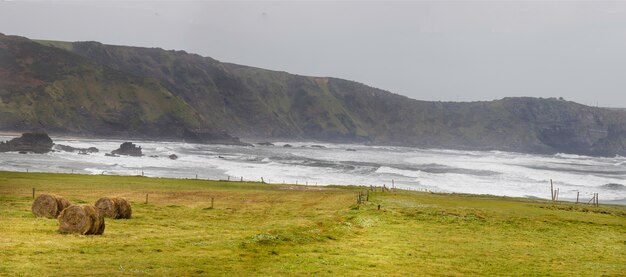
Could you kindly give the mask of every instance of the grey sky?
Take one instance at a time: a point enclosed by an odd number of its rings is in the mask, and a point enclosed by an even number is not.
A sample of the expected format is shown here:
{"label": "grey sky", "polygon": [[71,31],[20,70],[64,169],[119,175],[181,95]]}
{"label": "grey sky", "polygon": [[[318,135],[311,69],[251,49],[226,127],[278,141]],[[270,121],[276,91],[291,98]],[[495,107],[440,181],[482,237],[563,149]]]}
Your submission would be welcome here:
{"label": "grey sky", "polygon": [[105,43],[184,50],[224,61],[305,75],[337,77],[356,81],[421,100],[468,101],[499,99],[508,96],[561,97],[585,104],[626,108],[626,2],[421,2],[129,2],[26,2],[0,1],[0,32],[34,38],[74,41],[93,40]]}

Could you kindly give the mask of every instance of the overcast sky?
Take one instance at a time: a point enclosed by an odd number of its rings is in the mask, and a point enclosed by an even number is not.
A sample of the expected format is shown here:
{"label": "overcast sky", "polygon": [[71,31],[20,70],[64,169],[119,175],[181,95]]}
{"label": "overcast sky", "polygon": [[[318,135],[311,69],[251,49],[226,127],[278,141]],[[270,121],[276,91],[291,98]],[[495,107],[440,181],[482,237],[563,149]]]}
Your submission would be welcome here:
{"label": "overcast sky", "polygon": [[466,101],[491,100],[511,96],[561,97],[584,104],[626,108],[626,2],[530,2],[526,1],[468,2],[433,1],[427,2],[143,2],[25,2],[0,0],[0,32],[32,38],[73,41],[96,40],[104,43],[183,50],[224,61],[304,75],[337,77],[356,81],[421,100]]}

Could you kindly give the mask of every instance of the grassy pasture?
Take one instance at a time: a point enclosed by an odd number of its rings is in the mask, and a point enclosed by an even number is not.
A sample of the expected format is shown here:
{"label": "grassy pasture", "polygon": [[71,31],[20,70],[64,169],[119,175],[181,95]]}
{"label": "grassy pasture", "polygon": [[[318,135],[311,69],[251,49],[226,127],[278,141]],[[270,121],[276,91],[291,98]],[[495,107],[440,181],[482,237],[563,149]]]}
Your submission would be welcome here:
{"label": "grassy pasture", "polygon": [[[357,193],[367,189],[355,187],[315,187],[238,182],[60,174],[0,172],[0,276],[57,276],[164,275],[168,276],[207,275],[247,276],[254,275],[365,275],[369,276],[462,275],[623,276],[626,271],[626,207],[553,204],[544,201],[490,196],[448,195],[401,191],[370,194],[370,201],[359,207],[355,206]],[[62,235],[57,232],[58,222],[54,219],[35,218],[30,212],[33,186],[38,193],[56,193],[75,203],[93,203],[102,196],[123,196],[132,202],[133,218],[129,220],[106,220],[106,228],[103,236]],[[149,193],[149,203],[145,204],[145,193]],[[214,197],[214,209],[209,208]]]}

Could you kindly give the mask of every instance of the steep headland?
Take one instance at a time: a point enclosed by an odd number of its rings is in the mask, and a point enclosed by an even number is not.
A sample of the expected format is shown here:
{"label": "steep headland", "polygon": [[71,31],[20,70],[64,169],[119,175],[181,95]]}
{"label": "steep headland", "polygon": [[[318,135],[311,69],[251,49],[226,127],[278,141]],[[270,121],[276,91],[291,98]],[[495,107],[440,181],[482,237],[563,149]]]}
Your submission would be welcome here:
{"label": "steep headland", "polygon": [[167,51],[163,49],[105,45],[97,42],[78,42],[34,41],[18,37],[0,35],[0,55],[2,62],[0,69],[0,130],[38,130],[95,136],[146,137],[156,139],[184,139],[189,141],[239,143],[235,136],[275,139],[312,139],[337,142],[350,142],[464,149],[488,149],[527,152],[552,153],[559,152],[590,155],[626,155],[626,110],[591,107],[560,99],[508,98],[492,101],[463,103],[419,101],[351,81],[322,77],[310,77],[226,63],[182,51]]}

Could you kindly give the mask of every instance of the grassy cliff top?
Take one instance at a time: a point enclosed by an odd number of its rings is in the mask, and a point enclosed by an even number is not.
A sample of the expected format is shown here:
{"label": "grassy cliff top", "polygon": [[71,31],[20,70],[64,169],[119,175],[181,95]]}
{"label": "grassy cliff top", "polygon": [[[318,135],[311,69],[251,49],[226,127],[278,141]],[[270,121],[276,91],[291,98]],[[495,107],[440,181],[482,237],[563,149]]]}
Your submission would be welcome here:
{"label": "grassy cliff top", "polygon": [[[371,275],[375,276],[458,275],[623,275],[626,252],[626,208],[622,206],[591,206],[489,196],[447,195],[403,191],[391,192],[369,192],[369,200],[357,207],[356,200],[359,191],[366,192],[366,187],[315,187],[238,182],[82,175],[0,172],[0,275],[126,275],[142,273],[150,275],[231,275],[235,276],[268,275]],[[30,212],[33,186],[37,193],[53,193],[66,197],[71,203],[93,203],[102,196],[122,196],[131,201],[134,218],[127,220],[107,220],[103,236],[62,235],[57,232],[58,222],[53,219],[35,218]]]}

